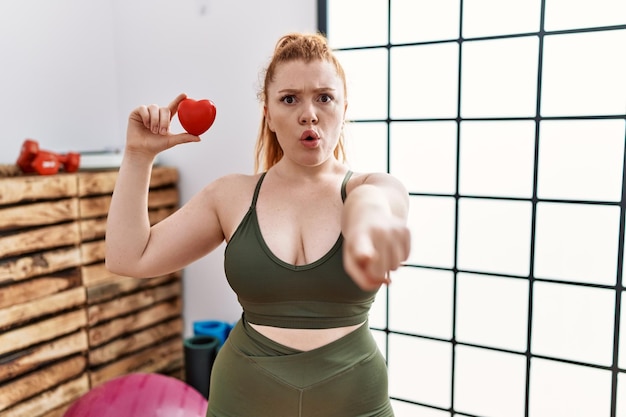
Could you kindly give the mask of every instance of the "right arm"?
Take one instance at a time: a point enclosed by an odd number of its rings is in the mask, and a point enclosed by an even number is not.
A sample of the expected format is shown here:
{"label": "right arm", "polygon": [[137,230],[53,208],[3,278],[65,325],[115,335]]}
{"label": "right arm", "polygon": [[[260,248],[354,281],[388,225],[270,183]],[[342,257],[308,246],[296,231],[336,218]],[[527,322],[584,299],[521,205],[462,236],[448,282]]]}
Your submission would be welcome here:
{"label": "right arm", "polygon": [[112,273],[136,277],[148,277],[161,275],[178,270],[217,247],[224,239],[217,215],[215,198],[210,198],[216,185],[208,186],[172,215],[151,227],[148,215],[148,192],[153,161],[158,153],[179,144],[200,141],[199,137],[185,133],[172,135],[169,131],[170,121],[176,112],[178,105],[186,96],[182,93],[168,107],[142,106],[130,112],[125,150],[109,209],[106,232],[106,266]]}

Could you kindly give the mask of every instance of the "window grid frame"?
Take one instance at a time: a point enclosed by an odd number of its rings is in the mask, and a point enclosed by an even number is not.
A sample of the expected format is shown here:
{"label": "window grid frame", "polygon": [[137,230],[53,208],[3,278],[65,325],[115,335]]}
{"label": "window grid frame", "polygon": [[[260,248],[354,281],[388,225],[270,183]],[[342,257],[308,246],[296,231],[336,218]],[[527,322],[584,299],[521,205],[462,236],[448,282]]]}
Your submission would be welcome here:
{"label": "window grid frame", "polygon": [[[541,122],[555,120],[622,120],[626,123],[626,110],[621,114],[564,116],[541,116],[541,102],[544,42],[545,36],[609,31],[626,29],[626,24],[548,31],[544,30],[546,0],[541,1],[539,31],[533,32],[463,38],[463,0],[459,0],[459,38],[391,44],[391,11],[387,16],[388,31],[386,44],[336,48],[337,51],[348,51],[386,48],[387,52],[387,117],[383,119],[353,119],[353,123],[387,123],[387,149],[392,148],[390,131],[392,122],[428,122],[453,121],[457,123],[456,143],[457,149],[455,194],[408,192],[411,197],[455,197],[454,264],[452,268],[438,267],[407,263],[402,267],[453,272],[452,319],[452,337],[448,339],[413,333],[391,330],[389,320],[390,293],[386,290],[385,328],[370,327],[374,330],[384,332],[386,341],[385,358],[389,359],[389,334],[396,334],[452,344],[450,407],[445,408],[391,396],[393,400],[467,417],[485,417],[455,410],[455,354],[457,345],[526,356],[524,416],[529,417],[531,363],[533,358],[550,360],[562,363],[598,369],[611,372],[611,417],[617,417],[617,383],[619,374],[626,376],[626,369],[619,368],[619,357],[622,296],[626,290],[623,279],[623,267],[625,246],[626,212],[626,151],[623,159],[621,201],[595,201],[563,199],[538,198],[539,139]],[[616,285],[607,285],[540,278],[534,277],[534,266],[536,235],[536,215],[538,203],[584,204],[620,207],[617,260]],[[531,346],[532,342],[533,304],[534,285],[538,282],[612,290],[615,294],[615,308],[612,365],[606,366],[532,353]],[[462,67],[463,43],[468,42],[517,38],[537,35],[539,41],[538,50],[536,107],[535,116],[525,117],[461,117]],[[534,144],[533,188],[531,198],[467,195],[459,193],[460,173],[460,150],[461,131],[460,126],[462,121],[535,121]],[[531,222],[529,274],[524,276],[461,269],[457,268],[459,216],[459,202],[461,198],[488,200],[519,201],[531,202],[532,207]],[[465,342],[456,341],[457,282],[459,273],[470,273],[478,275],[527,280],[529,284],[526,351],[522,352]],[[398,47],[432,45],[453,42],[459,45],[457,101],[457,116],[452,118],[390,118],[391,97],[391,49]],[[328,36],[328,0],[318,0],[318,31]],[[387,172],[391,172],[391,153],[387,151]],[[392,9],[392,0],[388,0],[388,11]],[[626,145],[626,133],[623,140]]]}

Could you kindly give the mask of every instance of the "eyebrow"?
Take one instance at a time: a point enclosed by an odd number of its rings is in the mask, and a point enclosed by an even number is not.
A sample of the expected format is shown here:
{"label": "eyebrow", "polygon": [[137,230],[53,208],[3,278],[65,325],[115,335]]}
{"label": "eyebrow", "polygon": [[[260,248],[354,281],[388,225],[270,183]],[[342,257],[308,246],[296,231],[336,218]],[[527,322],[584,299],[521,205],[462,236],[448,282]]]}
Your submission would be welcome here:
{"label": "eyebrow", "polygon": [[[276,92],[279,94],[296,93],[298,93],[302,91],[302,89],[283,89]],[[317,92],[336,91],[336,88],[328,87],[321,87],[319,88],[313,89],[313,92]]]}

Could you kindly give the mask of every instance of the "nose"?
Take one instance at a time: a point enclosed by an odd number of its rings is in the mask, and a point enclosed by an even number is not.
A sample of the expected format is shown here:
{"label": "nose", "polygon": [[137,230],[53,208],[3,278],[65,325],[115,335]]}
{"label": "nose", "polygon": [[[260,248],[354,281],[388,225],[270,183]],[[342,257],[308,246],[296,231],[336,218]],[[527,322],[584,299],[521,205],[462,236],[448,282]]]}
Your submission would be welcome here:
{"label": "nose", "polygon": [[304,125],[311,124],[315,124],[318,122],[318,118],[316,113],[315,106],[312,104],[309,104],[305,105],[300,116],[300,123]]}

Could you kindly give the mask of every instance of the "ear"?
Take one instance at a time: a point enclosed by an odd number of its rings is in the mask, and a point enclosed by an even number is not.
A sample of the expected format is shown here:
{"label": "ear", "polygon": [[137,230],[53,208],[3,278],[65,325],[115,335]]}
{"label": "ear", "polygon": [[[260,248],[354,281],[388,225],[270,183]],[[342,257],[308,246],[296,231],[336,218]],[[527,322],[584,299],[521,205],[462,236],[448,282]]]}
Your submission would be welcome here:
{"label": "ear", "polygon": [[266,123],[270,131],[275,132],[271,118],[266,104],[263,107],[263,114],[265,118]]}

